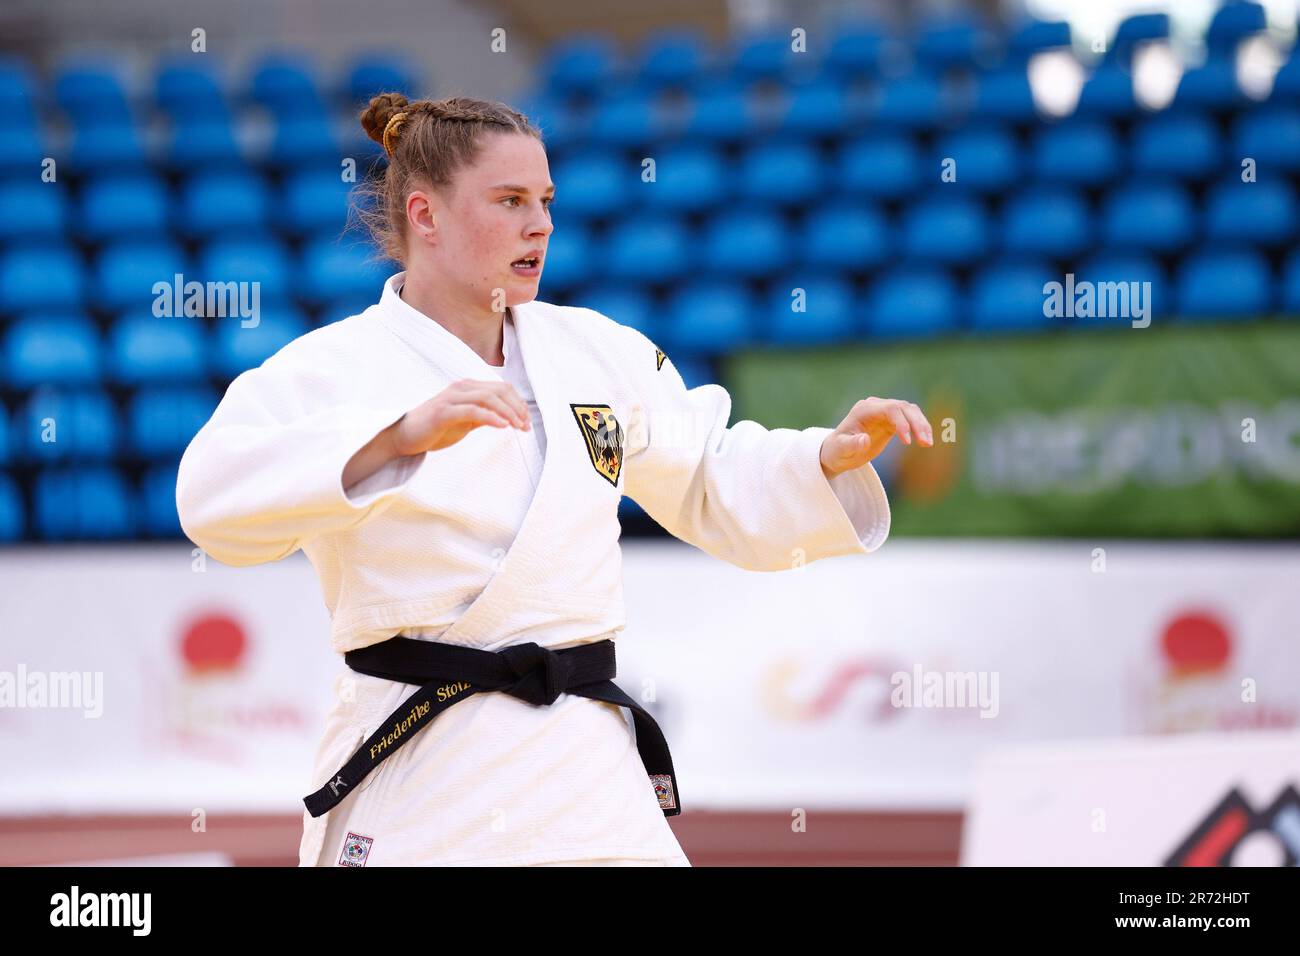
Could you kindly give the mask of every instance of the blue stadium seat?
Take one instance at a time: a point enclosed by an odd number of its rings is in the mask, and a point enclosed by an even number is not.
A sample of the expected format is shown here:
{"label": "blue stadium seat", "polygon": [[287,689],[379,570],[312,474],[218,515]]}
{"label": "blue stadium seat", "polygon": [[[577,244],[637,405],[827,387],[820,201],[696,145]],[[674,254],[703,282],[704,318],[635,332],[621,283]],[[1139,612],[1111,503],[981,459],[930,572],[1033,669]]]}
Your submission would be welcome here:
{"label": "blue stadium seat", "polygon": [[38,103],[39,87],[30,65],[24,60],[8,56],[0,56],[0,127],[34,128],[36,123],[36,107]]}
{"label": "blue stadium seat", "polygon": [[14,388],[30,388],[41,384],[60,385],[86,385],[96,383],[101,376],[101,352],[99,335],[94,325],[81,314],[51,314],[42,312],[22,317],[10,326],[6,334],[3,353],[5,381]]}
{"label": "blue stadium seat", "polygon": [[757,308],[752,295],[744,284],[725,280],[697,280],[675,291],[670,297],[665,308],[666,322],[660,348],[676,353],[716,354],[752,343],[758,338]]}
{"label": "blue stadium seat", "polygon": [[22,539],[26,531],[25,508],[19,486],[10,478],[0,472],[0,541],[16,541]]}
{"label": "blue stadium seat", "polygon": [[1161,115],[1142,122],[1133,130],[1132,165],[1136,172],[1152,176],[1194,180],[1208,177],[1220,169],[1223,161],[1222,145],[1214,123],[1205,116],[1197,113],[1186,113],[1179,115]]}
{"label": "blue stadium seat", "polygon": [[[1172,294],[1163,271],[1155,260],[1146,255],[1104,252],[1082,264],[1075,271],[1076,283],[1088,280],[1096,291],[1105,290],[1105,283],[1149,283],[1141,293],[1146,296],[1152,322],[1161,323],[1173,312]],[[1099,318],[1090,319],[1077,317],[1070,320],[1075,326],[1095,328],[1118,327],[1116,318]],[[1057,281],[1065,281],[1063,277]]]}
{"label": "blue stadium seat", "polygon": [[1108,194],[1103,201],[1102,216],[1102,233],[1104,242],[1113,250],[1131,250],[1167,253],[1181,249],[1194,239],[1196,227],[1196,212],[1187,192],[1177,185],[1154,181],[1126,186]]}
{"label": "blue stadium seat", "polygon": [[1269,96],[1269,103],[1279,104],[1300,99],[1300,49],[1293,47],[1289,59],[1283,64],[1275,75],[1272,89]]}
{"label": "blue stadium seat", "polygon": [[641,283],[668,282],[682,277],[694,262],[692,255],[692,237],[683,223],[675,218],[667,216],[650,216],[631,221],[618,223],[609,229],[604,256],[604,268],[613,280]]}
{"label": "blue stadium seat", "polygon": [[351,186],[342,180],[339,169],[310,170],[289,176],[284,185],[280,224],[290,235],[301,236],[309,233],[340,232],[347,226]]}
{"label": "blue stadium seat", "polygon": [[837,136],[858,118],[859,110],[840,84],[824,79],[791,87],[783,102],[781,115],[776,124],[777,132],[784,136]]}
{"label": "blue stadium seat", "polygon": [[1072,42],[1070,26],[1067,21],[1047,21],[1027,20],[1011,31],[1006,40],[1007,53],[1008,59],[1026,61],[1036,53],[1070,46]]}
{"label": "blue stadium seat", "polygon": [[[555,230],[548,239],[542,270],[541,287],[548,294],[569,290],[589,280],[596,271],[598,250],[601,246],[591,231],[580,223],[566,223],[563,228]],[[560,185],[557,180],[557,197]]]}
{"label": "blue stadium seat", "polygon": [[665,182],[670,173],[670,157],[656,154],[656,184],[642,183],[640,179],[641,167],[626,160],[617,151],[599,150],[586,150],[569,154],[554,165],[552,173],[556,188],[555,214],[585,219],[613,213],[625,201],[631,197],[633,185],[638,187],[637,195],[643,195],[650,201],[669,203],[675,200]]}
{"label": "blue stadium seat", "polygon": [[215,329],[214,348],[211,354],[210,369],[218,377],[232,379],[244,371],[258,366],[288,343],[310,330],[307,320],[295,309],[274,306],[260,310],[257,325],[245,327],[240,320],[230,318],[219,321]]}
{"label": "blue stadium seat", "polygon": [[617,54],[613,42],[602,36],[591,34],[576,34],[552,46],[545,54],[542,74],[551,93],[562,95],[575,93],[590,94],[599,92],[614,77]]}
{"label": "blue stadium seat", "polygon": [[882,125],[921,130],[932,128],[948,118],[952,106],[941,82],[936,78],[927,74],[917,73],[886,82],[879,92],[879,96],[871,111],[871,121]]}
{"label": "blue stadium seat", "polygon": [[657,94],[640,87],[633,87],[604,95],[597,105],[587,128],[587,133],[592,143],[617,148],[645,147],[655,141],[665,126]]}
{"label": "blue stadium seat", "polygon": [[179,387],[147,387],[137,390],[128,405],[126,417],[129,448],[133,453],[143,457],[157,457],[163,455],[180,455],[217,406],[217,397],[206,387],[183,386]]}
{"label": "blue stadium seat", "polygon": [[947,272],[924,267],[888,272],[870,286],[866,299],[867,326],[871,335],[878,337],[922,337],[942,334],[957,329],[960,308],[957,285]]}
{"label": "blue stadium seat", "polygon": [[[599,194],[608,190],[601,182],[616,175],[620,184],[613,200],[625,193],[627,180],[632,177],[636,192],[648,207],[668,212],[687,213],[701,212],[724,201],[731,186],[727,168],[719,151],[708,147],[678,146],[656,152],[656,182],[641,183],[638,173],[639,168],[613,159],[607,172],[594,171],[586,186],[569,190],[570,195],[583,190],[592,190]],[[568,174],[578,185],[577,172]],[[616,208],[612,201],[607,210]]]}
{"label": "blue stadium seat", "polygon": [[182,221],[191,236],[203,237],[220,232],[239,230],[261,230],[266,228],[270,203],[265,183],[261,177],[249,172],[214,172],[195,175],[188,180],[182,190]]}
{"label": "blue stadium seat", "polygon": [[876,209],[858,204],[847,206],[834,201],[812,209],[798,233],[795,250],[801,264],[851,272],[857,272],[875,268],[890,257],[893,249],[893,237],[885,217]]}
{"label": "blue stadium seat", "polygon": [[276,123],[267,159],[278,167],[291,168],[303,164],[324,163],[337,170],[342,159],[340,145],[335,136],[331,120],[323,115],[292,114],[284,117]]}
{"label": "blue stadium seat", "polygon": [[1177,273],[1177,306],[1179,315],[1188,318],[1211,317],[1244,317],[1257,316],[1270,310],[1274,304],[1271,274],[1266,260],[1258,254],[1245,250],[1206,250],[1185,258]]}
{"label": "blue stadium seat", "polygon": [[1033,164],[1035,175],[1041,180],[1057,185],[1098,186],[1109,181],[1120,171],[1121,151],[1117,137],[1110,126],[1100,123],[1079,120],[1066,122],[1059,126],[1045,128],[1038,133],[1033,142]]}
{"label": "blue stadium seat", "polygon": [[116,67],[112,64],[89,61],[69,63],[60,70],[54,81],[54,93],[59,106],[69,114],[77,124],[88,122],[122,124],[131,121],[127,97]]}
{"label": "blue stadium seat", "polygon": [[1266,9],[1258,3],[1250,2],[1225,2],[1215,13],[1206,31],[1205,38],[1207,47],[1214,53],[1226,54],[1234,52],[1241,41],[1252,35],[1267,30]]}
{"label": "blue stadium seat", "polygon": [[705,267],[723,277],[760,278],[789,264],[794,251],[791,247],[789,230],[780,216],[756,210],[723,213],[706,224],[702,246],[702,257]]}
{"label": "blue stadium seat", "polygon": [[293,267],[289,254],[282,244],[272,239],[254,237],[215,240],[205,248],[199,259],[197,280],[203,282],[256,282],[258,299],[261,305],[270,305],[288,300],[293,292],[291,276]]}
{"label": "blue stadium seat", "polygon": [[188,172],[208,167],[227,169],[240,163],[241,151],[229,123],[223,119],[181,117],[173,127],[167,161],[175,169]]}
{"label": "blue stadium seat", "polygon": [[29,247],[18,247],[0,254],[0,312],[20,312],[35,309],[79,308],[82,304],[85,280],[82,262],[76,251],[69,247],[51,244]]}
{"label": "blue stadium seat", "polygon": [[561,149],[580,141],[584,134],[584,117],[560,100],[543,94],[534,94],[521,100],[516,106],[542,134],[549,150]]}
{"label": "blue stadium seat", "polygon": [[782,208],[803,205],[826,187],[819,154],[814,147],[796,142],[779,142],[754,147],[742,154],[737,174],[739,191],[745,198]]}
{"label": "blue stadium seat", "polygon": [[150,315],[128,315],[118,320],[112,328],[109,338],[109,363],[112,376],[118,381],[130,384],[157,382],[191,382],[202,379],[205,373],[206,333],[200,320],[189,317],[158,317]]}
{"label": "blue stadium seat", "polygon": [[1295,234],[1297,207],[1295,190],[1280,178],[1274,178],[1251,183],[1232,181],[1214,187],[1206,198],[1206,235],[1212,241],[1226,244],[1243,243],[1274,245],[1289,241]]}
{"label": "blue stadium seat", "polygon": [[1300,315],[1300,251],[1290,254],[1283,266],[1280,300],[1280,306],[1283,311],[1291,315]]}
{"label": "blue stadium seat", "polygon": [[314,67],[305,60],[293,55],[275,54],[263,58],[256,67],[251,79],[249,92],[252,99],[278,116],[305,115],[324,113],[324,104],[315,75]]}
{"label": "blue stadium seat", "polygon": [[906,137],[874,134],[844,145],[836,162],[836,174],[841,182],[851,185],[854,191],[869,199],[887,200],[899,198],[912,192],[920,183],[924,161],[912,140]]}
{"label": "blue stadium seat", "polygon": [[43,144],[43,138],[39,129],[13,125],[6,126],[0,125],[0,175],[9,175],[40,168],[41,161],[48,153]]}
{"label": "blue stadium seat", "polygon": [[970,263],[986,254],[990,245],[990,230],[986,214],[980,203],[963,197],[930,200],[911,206],[904,215],[902,246],[905,256],[917,263],[936,263],[950,265]]}
{"label": "blue stadium seat", "polygon": [[951,69],[971,69],[989,64],[997,53],[996,38],[988,27],[972,18],[958,15],[950,15],[945,17],[927,19],[927,24],[916,37],[913,46],[915,55],[919,63],[936,72]]}
{"label": "blue stadium seat", "polygon": [[[855,297],[851,283],[839,277],[814,272],[809,274],[789,273],[771,282],[766,312],[767,321],[764,338],[768,341],[781,345],[821,344],[846,341],[856,336],[859,331],[855,326],[856,308]],[[802,295],[796,298],[795,290],[803,290]],[[797,304],[803,311],[794,311]]]}
{"label": "blue stadium seat", "polygon": [[170,290],[161,294],[174,304],[175,296],[171,289],[175,287],[175,275],[185,275],[189,263],[180,247],[169,240],[135,240],[120,242],[106,247],[98,257],[95,267],[94,305],[111,311],[127,308],[150,310],[160,294],[154,290],[157,283],[165,283]]}
{"label": "blue stadium seat", "polygon": [[376,259],[377,253],[372,244],[361,242],[340,242],[331,237],[314,240],[303,249],[301,264],[301,278],[298,285],[299,295],[314,304],[345,299],[373,303],[379,300],[384,282],[395,270],[390,270],[389,265]]}
{"label": "blue stadium seat", "polygon": [[57,240],[63,237],[67,221],[66,190],[58,183],[42,183],[38,181],[14,181],[0,184],[0,242],[20,242]]}
{"label": "blue stadium seat", "polygon": [[1167,40],[1170,34],[1169,17],[1167,13],[1146,13],[1131,15],[1121,22],[1106,54],[1105,63],[1128,65],[1131,61],[1134,50],[1140,44],[1152,41]]}
{"label": "blue stadium seat", "polygon": [[1183,73],[1170,108],[1178,112],[1184,109],[1214,111],[1224,111],[1246,103],[1247,99],[1237,82],[1235,60],[1226,56],[1212,57],[1201,66],[1190,69]]}
{"label": "blue stadium seat", "polygon": [[118,451],[119,431],[116,408],[108,395],[101,391],[88,389],[62,390],[41,387],[30,393],[14,417],[14,452],[27,460],[38,461],[72,460],[89,461],[108,459]]}
{"label": "blue stadium seat", "polygon": [[1014,194],[1004,204],[1001,223],[1002,247],[1006,253],[1046,256],[1056,258],[1072,257],[1086,250],[1093,240],[1093,228],[1087,202],[1083,196],[1073,192],[1056,189],[1032,189]]}
{"label": "blue stadium seat", "polygon": [[878,74],[884,61],[890,56],[894,44],[880,25],[872,21],[864,19],[849,19],[836,23],[832,32],[830,47],[823,61],[823,68],[830,75],[843,79],[864,76],[874,76]]}
{"label": "blue stadium seat", "polygon": [[74,135],[71,155],[73,168],[85,173],[94,173],[118,169],[128,172],[139,171],[145,164],[144,154],[136,128],[127,121],[120,123],[94,121],[78,127]]}
{"label": "blue stadium seat", "polygon": [[1113,62],[1105,61],[1087,78],[1082,88],[1074,115],[1083,118],[1122,119],[1137,115],[1138,107],[1134,95],[1132,78],[1128,70]]}
{"label": "blue stadium seat", "polygon": [[1017,260],[1012,262],[996,263],[983,270],[974,278],[971,291],[972,304],[971,319],[974,328],[986,331],[1042,328],[1057,324],[1058,320],[1046,315],[1044,286],[1057,277],[1043,264],[1035,261]]}
{"label": "blue stadium seat", "polygon": [[129,488],[119,473],[111,468],[48,469],[37,475],[35,484],[34,505],[35,530],[46,540],[108,539],[129,537],[135,529],[134,512]]}
{"label": "blue stadium seat", "polygon": [[176,490],[179,460],[149,468],[142,477],[137,512],[139,516],[139,529],[142,533],[157,537],[183,537],[176,505]]}
{"label": "blue stadium seat", "polygon": [[1038,115],[1025,66],[1022,64],[977,76],[971,118],[978,122],[989,121],[1023,124],[1034,121]]}
{"label": "blue stadium seat", "polygon": [[1005,130],[995,127],[977,127],[965,129],[942,138],[936,146],[932,172],[937,180],[944,160],[950,158],[955,161],[955,183],[949,185],[983,191],[996,192],[1010,188],[1019,182],[1021,174],[1020,152],[1014,137]]}
{"label": "blue stadium seat", "polygon": [[165,184],[157,177],[147,174],[101,177],[88,184],[82,192],[79,225],[84,236],[93,242],[137,236],[155,236],[166,231],[170,224],[169,196]]}
{"label": "blue stadium seat", "polygon": [[366,104],[373,96],[386,92],[399,92],[413,100],[418,99],[421,91],[414,67],[398,53],[372,53],[357,58],[349,68],[344,93],[352,104]]}
{"label": "blue stadium seat", "polygon": [[656,342],[663,323],[662,316],[650,296],[640,290],[622,285],[603,284],[586,288],[575,300],[580,306],[592,309],[621,324],[637,329]]}
{"label": "blue stadium seat", "polygon": [[728,59],[731,74],[745,82],[760,80],[781,80],[798,73],[807,60],[807,55],[795,53],[792,48],[790,31],[779,28],[742,32],[732,39]]}
{"label": "blue stadium seat", "polygon": [[200,119],[228,120],[229,113],[221,77],[205,63],[199,63],[192,57],[177,57],[160,64],[155,80],[155,100],[159,109],[171,115],[174,120],[191,122]]}
{"label": "blue stadium seat", "polygon": [[1240,161],[1248,157],[1254,159],[1257,165],[1257,172],[1271,168],[1293,174],[1300,170],[1300,110],[1290,107],[1275,107],[1271,106],[1241,114],[1234,123],[1232,136],[1235,172],[1241,174]]}
{"label": "blue stadium seat", "polygon": [[758,118],[753,101],[745,88],[727,83],[709,86],[695,93],[688,102],[688,117],[684,124],[683,135],[688,142],[719,143],[734,143],[754,135],[758,128]]}
{"label": "blue stadium seat", "polygon": [[643,40],[637,58],[636,75],[652,88],[680,88],[687,85],[706,68],[709,56],[707,46],[701,35],[693,30],[668,29],[653,32]]}

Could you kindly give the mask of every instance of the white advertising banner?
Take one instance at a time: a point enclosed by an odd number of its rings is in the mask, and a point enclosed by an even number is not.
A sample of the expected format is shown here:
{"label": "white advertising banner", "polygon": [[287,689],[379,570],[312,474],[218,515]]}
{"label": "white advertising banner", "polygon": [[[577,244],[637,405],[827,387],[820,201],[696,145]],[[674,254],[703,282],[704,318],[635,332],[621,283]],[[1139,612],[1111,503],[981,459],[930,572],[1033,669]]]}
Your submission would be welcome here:
{"label": "white advertising banner", "polygon": [[977,768],[973,797],[963,832],[962,865],[1175,866],[1294,866],[1300,863],[1300,731],[1260,731],[1251,733],[1179,735],[1175,737],[1073,742],[1067,747],[1028,745],[992,752]]}
{"label": "white advertising banner", "polygon": [[[978,758],[1008,744],[1196,733],[1300,728],[1300,547],[898,540],[872,555],[837,558],[773,574],[741,571],[676,542],[626,542],[623,554],[629,626],[619,639],[619,684],[654,710],[671,746],[684,808],[960,809],[968,803]],[[327,619],[313,571],[301,554],[272,565],[234,569],[210,560],[198,571],[187,545],[0,550],[0,757],[11,771],[0,777],[0,813],[233,810],[298,812],[340,659],[329,651]]]}

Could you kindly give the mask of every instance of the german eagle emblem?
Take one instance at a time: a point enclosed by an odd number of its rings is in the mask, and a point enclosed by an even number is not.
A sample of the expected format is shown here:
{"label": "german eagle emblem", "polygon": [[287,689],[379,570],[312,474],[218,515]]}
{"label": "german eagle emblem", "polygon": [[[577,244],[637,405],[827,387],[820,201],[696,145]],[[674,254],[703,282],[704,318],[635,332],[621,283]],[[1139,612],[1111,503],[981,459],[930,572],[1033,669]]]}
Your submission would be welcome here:
{"label": "german eagle emblem", "polygon": [[597,472],[616,487],[623,458],[624,431],[609,405],[584,405],[570,404],[583,435],[591,461]]}

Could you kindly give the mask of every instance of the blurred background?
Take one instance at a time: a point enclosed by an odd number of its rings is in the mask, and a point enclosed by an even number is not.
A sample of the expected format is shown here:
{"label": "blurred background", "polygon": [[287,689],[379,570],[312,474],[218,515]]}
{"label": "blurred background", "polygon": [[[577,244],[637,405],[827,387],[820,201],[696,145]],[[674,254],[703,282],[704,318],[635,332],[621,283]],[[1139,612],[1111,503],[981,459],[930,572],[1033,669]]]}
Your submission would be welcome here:
{"label": "blurred background", "polygon": [[[686,812],[670,822],[694,864],[1298,864],[1300,856],[1300,246],[1300,63],[1296,0],[1256,3],[1007,0],[1003,2],[416,2],[409,0],[172,3],[9,0],[0,10],[0,756],[0,863],[295,864],[313,751],[337,672],[317,583],[303,555],[245,570],[208,563],[179,532],[174,496],[179,456],[234,378],[301,334],[364,309],[392,271],[348,219],[349,191],[384,159],[356,119],[374,92],[501,99],[542,126],[558,196],[540,298],[593,308],[649,334],[692,385],[719,381],[733,394],[734,416],[776,426],[836,425],[855,399],[874,393],[919,402],[940,439],[927,453],[894,446],[875,463],[890,493],[894,533],[881,552],[760,575],[728,567],[668,538],[627,498],[622,506],[629,626],[620,643],[620,684],[655,688],[653,707],[672,746]],[[230,284],[246,298],[189,301],[190,282]]]}

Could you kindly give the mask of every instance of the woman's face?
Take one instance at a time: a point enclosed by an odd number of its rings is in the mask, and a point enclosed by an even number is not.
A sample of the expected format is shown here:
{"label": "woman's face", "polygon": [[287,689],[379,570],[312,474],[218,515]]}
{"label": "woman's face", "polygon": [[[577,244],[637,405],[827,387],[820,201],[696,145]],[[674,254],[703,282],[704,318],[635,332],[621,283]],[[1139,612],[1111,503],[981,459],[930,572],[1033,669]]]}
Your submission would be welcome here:
{"label": "woman's face", "polygon": [[[485,134],[477,161],[457,171],[451,191],[430,193],[435,228],[433,244],[425,249],[444,283],[460,288],[468,301],[495,311],[536,299],[548,239],[553,229],[549,207],[554,190],[544,145],[529,134]],[[529,268],[513,265],[524,256],[537,259]]]}

